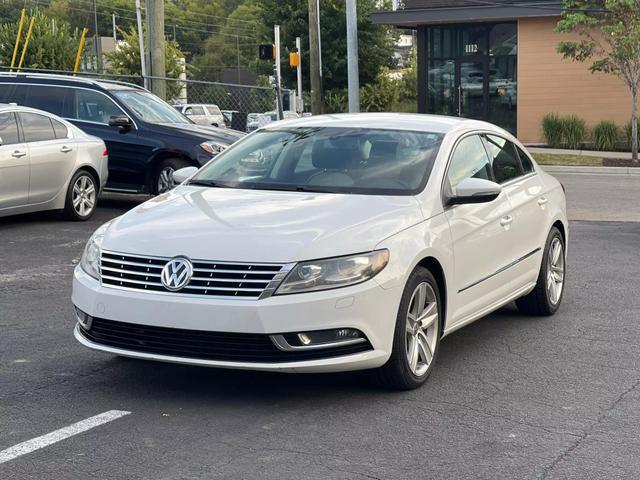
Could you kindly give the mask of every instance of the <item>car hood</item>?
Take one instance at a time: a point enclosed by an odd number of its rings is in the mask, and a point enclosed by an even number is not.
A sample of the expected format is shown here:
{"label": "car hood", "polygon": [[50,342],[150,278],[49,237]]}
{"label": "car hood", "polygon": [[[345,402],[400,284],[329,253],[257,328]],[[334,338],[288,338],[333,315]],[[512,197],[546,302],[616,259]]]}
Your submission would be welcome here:
{"label": "car hood", "polygon": [[382,240],[421,221],[423,217],[416,199],[410,196],[380,196],[252,190],[180,186],[170,192],[147,201],[115,220],[106,231],[102,246],[106,250],[143,255],[169,257],[180,255],[203,260],[284,263],[371,251]]}
{"label": "car hood", "polygon": [[246,133],[231,129],[224,129],[207,125],[189,124],[163,124],[159,127],[169,129],[173,134],[176,131],[196,137],[202,141],[211,140],[219,141],[228,144],[232,144],[246,135]]}

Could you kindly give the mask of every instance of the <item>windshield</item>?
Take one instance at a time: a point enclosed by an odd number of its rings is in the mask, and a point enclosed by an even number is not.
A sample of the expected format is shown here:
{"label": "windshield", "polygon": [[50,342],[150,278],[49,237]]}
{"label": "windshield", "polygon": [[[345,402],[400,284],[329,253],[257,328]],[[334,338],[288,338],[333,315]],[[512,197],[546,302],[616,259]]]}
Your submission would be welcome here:
{"label": "windshield", "polygon": [[133,90],[122,90],[113,92],[118,98],[142,120],[150,123],[159,124],[190,124],[192,122],[158,97],[149,92]]}
{"label": "windshield", "polygon": [[199,172],[190,183],[216,187],[368,194],[393,195],[408,195],[417,193],[424,187],[441,143],[443,135],[435,133],[376,129],[333,127],[300,127],[272,129],[257,131],[219,156]]}

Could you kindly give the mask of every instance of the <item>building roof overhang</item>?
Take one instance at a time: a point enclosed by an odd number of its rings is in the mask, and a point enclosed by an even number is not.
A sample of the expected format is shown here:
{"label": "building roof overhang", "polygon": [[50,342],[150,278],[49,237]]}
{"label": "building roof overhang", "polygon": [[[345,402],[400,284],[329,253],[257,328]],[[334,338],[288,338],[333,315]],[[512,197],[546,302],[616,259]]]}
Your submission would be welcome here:
{"label": "building roof overhang", "polygon": [[562,14],[562,1],[557,1],[518,3],[511,4],[487,1],[480,5],[456,6],[452,7],[418,8],[390,11],[376,12],[372,14],[372,23],[377,24],[384,24],[407,28],[415,28],[419,26],[446,23],[460,23],[516,20],[520,18],[557,17]]}

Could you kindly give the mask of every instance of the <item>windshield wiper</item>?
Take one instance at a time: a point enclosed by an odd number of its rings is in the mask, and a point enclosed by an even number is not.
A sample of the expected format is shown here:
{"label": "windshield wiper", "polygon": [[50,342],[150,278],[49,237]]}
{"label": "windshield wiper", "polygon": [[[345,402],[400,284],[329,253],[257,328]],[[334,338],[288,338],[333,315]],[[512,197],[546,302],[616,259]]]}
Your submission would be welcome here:
{"label": "windshield wiper", "polygon": [[192,180],[188,182],[188,185],[202,186],[211,187],[227,187],[227,185],[221,184],[221,183],[210,180]]}

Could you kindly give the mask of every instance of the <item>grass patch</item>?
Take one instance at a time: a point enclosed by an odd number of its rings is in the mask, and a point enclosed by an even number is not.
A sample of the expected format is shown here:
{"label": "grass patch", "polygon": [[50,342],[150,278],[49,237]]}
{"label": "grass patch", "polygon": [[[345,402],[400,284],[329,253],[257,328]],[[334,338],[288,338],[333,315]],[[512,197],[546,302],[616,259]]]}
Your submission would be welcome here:
{"label": "grass patch", "polygon": [[532,153],[533,156],[537,163],[541,165],[575,166],[602,166],[603,162],[601,157],[588,156],[584,155],[549,154],[545,153]]}

